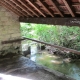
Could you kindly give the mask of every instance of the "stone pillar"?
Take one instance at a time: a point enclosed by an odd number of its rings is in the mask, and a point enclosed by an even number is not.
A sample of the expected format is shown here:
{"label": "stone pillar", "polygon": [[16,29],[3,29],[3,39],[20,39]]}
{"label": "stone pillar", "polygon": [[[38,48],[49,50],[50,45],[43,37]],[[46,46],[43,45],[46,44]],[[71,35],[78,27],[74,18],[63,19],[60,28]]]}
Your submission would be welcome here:
{"label": "stone pillar", "polygon": [[18,43],[2,44],[1,43],[3,41],[11,40],[20,39],[21,38],[20,27],[20,23],[19,23],[17,15],[16,15],[11,12],[10,12],[2,7],[0,6],[0,57],[2,57],[6,56],[4,57],[8,56],[12,56],[16,54],[20,54],[20,46],[21,46],[20,42]]}

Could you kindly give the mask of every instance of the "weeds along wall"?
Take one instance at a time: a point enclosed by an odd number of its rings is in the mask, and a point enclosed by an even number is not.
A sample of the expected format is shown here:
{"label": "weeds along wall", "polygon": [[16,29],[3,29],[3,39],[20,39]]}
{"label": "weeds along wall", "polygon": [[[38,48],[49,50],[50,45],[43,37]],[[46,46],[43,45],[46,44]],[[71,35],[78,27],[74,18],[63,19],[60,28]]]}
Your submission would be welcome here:
{"label": "weeds along wall", "polygon": [[11,53],[11,56],[15,54],[19,54],[20,52],[20,46],[21,46],[20,42],[18,43],[5,44],[1,44],[2,41],[11,40],[19,39],[21,37],[20,28],[20,23],[19,23],[17,15],[16,15],[11,12],[10,12],[4,8],[0,6],[0,56],[4,56],[3,57],[9,54],[10,55]]}

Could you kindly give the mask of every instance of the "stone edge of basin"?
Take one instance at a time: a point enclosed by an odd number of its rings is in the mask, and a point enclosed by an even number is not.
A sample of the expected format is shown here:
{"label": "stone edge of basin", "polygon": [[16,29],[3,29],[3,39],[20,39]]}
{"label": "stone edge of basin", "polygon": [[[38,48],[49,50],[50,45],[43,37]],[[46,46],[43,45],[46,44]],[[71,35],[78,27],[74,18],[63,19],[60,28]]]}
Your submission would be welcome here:
{"label": "stone edge of basin", "polygon": [[76,80],[76,79],[69,77],[69,76],[62,73],[58,71],[54,70],[52,70],[46,67],[47,66],[42,66],[42,65],[35,63],[39,66],[37,67],[40,67],[45,70],[51,73],[57,77],[63,80]]}

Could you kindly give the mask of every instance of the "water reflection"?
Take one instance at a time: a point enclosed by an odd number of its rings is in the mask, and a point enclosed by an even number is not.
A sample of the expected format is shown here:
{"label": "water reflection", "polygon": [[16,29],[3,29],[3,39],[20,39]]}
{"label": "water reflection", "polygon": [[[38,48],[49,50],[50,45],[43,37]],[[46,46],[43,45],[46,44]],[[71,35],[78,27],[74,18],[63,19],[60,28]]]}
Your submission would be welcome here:
{"label": "water reflection", "polygon": [[65,63],[64,59],[59,57],[60,56],[56,56],[49,54],[47,53],[49,52],[43,51],[39,53],[36,47],[32,46],[31,50],[31,54],[30,59],[38,63],[39,64],[43,65],[51,69],[56,70],[69,76],[77,80],[80,80],[80,63],[79,65],[80,62],[77,61],[72,63],[66,62]]}
{"label": "water reflection", "polygon": [[32,46],[31,49],[31,54],[30,58],[32,61],[36,61],[36,57],[38,56],[36,56],[38,51],[37,50],[36,46]]}
{"label": "water reflection", "polygon": [[31,45],[31,53],[30,58],[31,60],[36,62],[37,63],[45,66],[51,69],[56,70],[69,76],[77,80],[80,80],[80,61],[73,62],[71,63],[67,61],[66,61],[62,58],[58,56],[55,56],[51,54],[47,54],[49,53],[46,51],[39,52],[34,44],[32,47]]}

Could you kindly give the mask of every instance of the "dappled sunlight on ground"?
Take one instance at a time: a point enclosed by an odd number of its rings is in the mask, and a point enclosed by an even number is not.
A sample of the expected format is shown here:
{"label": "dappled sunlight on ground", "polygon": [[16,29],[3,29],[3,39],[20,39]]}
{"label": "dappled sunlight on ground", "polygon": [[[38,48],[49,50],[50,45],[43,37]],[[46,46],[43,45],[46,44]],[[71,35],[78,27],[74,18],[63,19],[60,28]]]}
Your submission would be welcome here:
{"label": "dappled sunlight on ground", "polygon": [[62,64],[63,62],[64,61],[59,61],[51,60],[51,63],[58,64]]}
{"label": "dappled sunlight on ground", "polygon": [[10,75],[0,74],[0,80],[32,80],[34,79],[30,79],[19,77]]}
{"label": "dappled sunlight on ground", "polygon": [[51,55],[47,55],[48,57],[55,58],[55,59],[60,58],[59,56]]}

